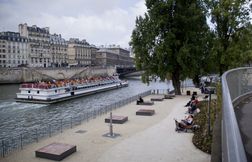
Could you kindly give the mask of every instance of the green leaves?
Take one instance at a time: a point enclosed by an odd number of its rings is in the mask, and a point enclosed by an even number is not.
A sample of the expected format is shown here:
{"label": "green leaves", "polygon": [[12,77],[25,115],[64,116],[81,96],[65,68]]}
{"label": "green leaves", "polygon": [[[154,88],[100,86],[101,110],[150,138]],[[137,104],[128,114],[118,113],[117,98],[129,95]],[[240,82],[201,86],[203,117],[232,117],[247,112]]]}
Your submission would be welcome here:
{"label": "green leaves", "polygon": [[249,15],[250,9],[248,5],[247,5],[249,1],[245,0],[210,0],[206,3],[210,13],[212,22],[215,26],[214,30],[216,34],[215,37],[215,41],[214,46],[212,51],[215,57],[216,64],[219,68],[219,73],[221,74],[230,68],[236,67],[242,65],[245,61],[242,59],[238,59],[246,52],[240,43],[245,44],[250,43],[244,40],[244,36],[238,34],[247,26],[250,19]]}
{"label": "green leaves", "polygon": [[206,9],[201,1],[193,0],[188,1],[182,0],[146,0],[147,12],[144,17],[138,17],[136,20],[136,26],[132,33],[131,41],[130,44],[135,54],[135,59],[137,67],[138,68],[145,71],[143,78],[144,82],[149,82],[149,76],[155,75],[164,80],[169,76],[173,81],[176,93],[180,95],[180,80],[190,76],[199,75],[201,63],[205,63],[204,59],[208,58],[207,56],[209,48],[205,42],[209,32],[205,17]]}

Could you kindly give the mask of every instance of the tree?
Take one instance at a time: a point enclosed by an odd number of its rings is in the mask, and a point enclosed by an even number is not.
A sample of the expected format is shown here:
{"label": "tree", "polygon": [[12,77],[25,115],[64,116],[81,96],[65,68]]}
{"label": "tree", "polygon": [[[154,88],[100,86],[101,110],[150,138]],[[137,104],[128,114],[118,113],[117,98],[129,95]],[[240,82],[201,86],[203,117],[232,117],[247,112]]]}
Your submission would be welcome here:
{"label": "tree", "polygon": [[130,44],[135,54],[135,59],[137,68],[145,71],[142,77],[143,81],[148,83],[150,76],[157,76],[164,80],[170,78],[172,79],[173,86],[175,90],[175,94],[179,95],[181,94],[180,85],[180,80],[183,80],[187,77],[191,77],[198,76],[200,72],[202,64],[207,60],[208,48],[211,43],[207,39],[207,35],[209,35],[209,30],[206,22],[205,9],[203,3],[197,0],[146,0],[147,12],[143,17],[141,16],[137,17],[136,22],[136,26],[132,33]]}
{"label": "tree", "polygon": [[251,65],[252,61],[252,25],[250,24],[249,24],[242,28],[238,31],[232,35],[232,41],[230,42],[230,46],[227,50],[228,55],[229,53],[230,60],[234,60],[230,63],[229,67],[235,67],[247,65]]}
{"label": "tree", "polygon": [[220,75],[225,71],[232,67],[234,67],[238,64],[241,64],[242,59],[236,59],[242,57],[245,49],[238,48],[242,46],[234,45],[239,42],[246,44],[249,42],[243,42],[245,35],[239,37],[249,23],[250,17],[249,18],[250,9],[248,4],[250,0],[206,0],[207,7],[210,13],[211,21],[214,26],[214,31],[216,36],[212,55],[213,54],[215,59],[216,65],[220,74]]}

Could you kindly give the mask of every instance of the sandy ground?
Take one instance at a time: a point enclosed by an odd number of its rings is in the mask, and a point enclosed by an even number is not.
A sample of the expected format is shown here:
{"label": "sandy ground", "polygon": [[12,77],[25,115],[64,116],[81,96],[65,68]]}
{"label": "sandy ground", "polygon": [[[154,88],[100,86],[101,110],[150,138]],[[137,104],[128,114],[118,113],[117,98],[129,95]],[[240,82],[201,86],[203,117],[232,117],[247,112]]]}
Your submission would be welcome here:
{"label": "sandy ground", "polygon": [[[192,133],[178,133],[174,131],[175,127],[174,118],[180,119],[185,117],[186,108],[184,106],[190,98],[190,96],[183,95],[181,96],[177,96],[173,99],[167,99],[160,102],[156,101],[154,105],[150,106],[136,105],[134,102],[112,111],[113,115],[117,115],[128,116],[129,120],[123,124],[113,124],[113,132],[121,135],[115,138],[104,137],[103,135],[109,132],[109,124],[104,122],[104,119],[109,116],[109,113],[90,120],[88,123],[84,123],[71,129],[65,130],[63,132],[49,138],[41,140],[37,143],[35,143],[25,146],[23,150],[16,151],[4,158],[0,159],[1,162],[47,162],[53,160],[49,160],[35,157],[35,150],[40,148],[53,142],[60,142],[75,145],[77,146],[77,152],[62,160],[65,162],[127,162],[125,161],[134,162],[209,162],[211,156],[197,149],[192,143]],[[156,110],[154,116],[139,116],[135,114],[139,108],[152,109]],[[149,100],[153,97],[158,97],[152,95],[144,98],[145,102]],[[84,133],[75,133],[79,130],[87,131]]]}

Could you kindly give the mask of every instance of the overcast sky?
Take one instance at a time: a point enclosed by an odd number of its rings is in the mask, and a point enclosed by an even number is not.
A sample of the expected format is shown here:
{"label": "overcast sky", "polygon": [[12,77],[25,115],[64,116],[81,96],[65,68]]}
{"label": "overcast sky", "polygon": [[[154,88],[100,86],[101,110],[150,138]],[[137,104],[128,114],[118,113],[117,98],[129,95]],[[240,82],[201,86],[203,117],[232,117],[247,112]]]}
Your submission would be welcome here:
{"label": "overcast sky", "polygon": [[51,35],[54,33],[61,34],[64,39],[75,38],[85,39],[90,43],[98,46],[101,45],[108,45],[112,44],[121,45],[121,47],[128,48],[131,34],[135,26],[135,22],[136,16],[142,15],[146,12],[145,1],[143,0],[0,0],[0,31],[18,31],[18,24],[27,22],[28,26],[36,25],[39,27],[49,27]]}

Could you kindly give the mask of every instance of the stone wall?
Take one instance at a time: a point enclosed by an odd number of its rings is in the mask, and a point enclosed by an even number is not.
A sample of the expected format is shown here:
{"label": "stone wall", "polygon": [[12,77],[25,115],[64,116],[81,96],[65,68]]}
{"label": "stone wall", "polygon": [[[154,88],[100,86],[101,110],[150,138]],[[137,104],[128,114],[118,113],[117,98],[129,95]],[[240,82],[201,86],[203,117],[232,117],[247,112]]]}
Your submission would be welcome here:
{"label": "stone wall", "polygon": [[115,73],[115,68],[111,67],[107,67],[103,68],[99,67],[94,67],[90,68],[86,67],[82,67],[80,68],[29,68],[0,68],[0,84],[17,83],[27,82],[31,82],[45,80],[51,80],[68,79],[81,78],[87,76],[106,74],[111,75]]}

